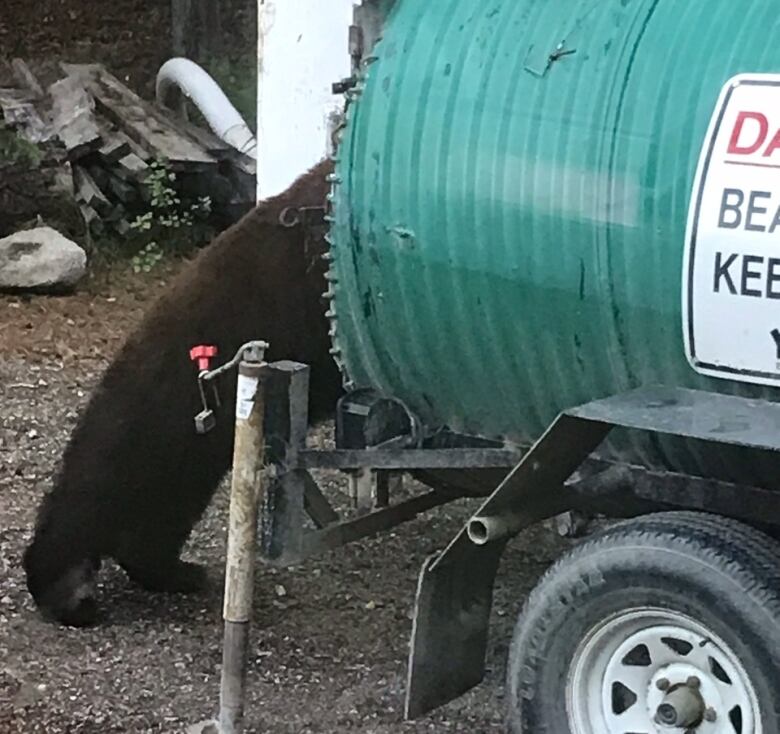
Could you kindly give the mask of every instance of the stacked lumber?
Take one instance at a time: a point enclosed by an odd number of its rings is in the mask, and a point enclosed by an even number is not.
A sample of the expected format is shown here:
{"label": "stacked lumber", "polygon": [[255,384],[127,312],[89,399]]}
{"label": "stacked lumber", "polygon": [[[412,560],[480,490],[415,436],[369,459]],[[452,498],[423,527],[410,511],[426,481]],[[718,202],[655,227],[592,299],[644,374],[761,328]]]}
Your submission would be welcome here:
{"label": "stacked lumber", "polygon": [[177,186],[186,198],[209,197],[218,224],[231,224],[255,203],[255,161],[229,146],[211,133],[142,99],[100,65],[61,64],[61,77],[45,88],[23,59],[11,62],[15,87],[0,87],[0,113],[4,125],[35,145],[59,148],[72,176],[73,189],[84,219],[93,234],[99,235],[109,230],[122,235],[128,232],[130,224],[149,202],[150,196],[146,182],[152,162],[162,160],[175,173]]}
{"label": "stacked lumber", "polygon": [[[66,235],[72,238],[83,238],[85,231],[83,218],[74,197],[72,169],[63,148],[54,141],[51,125],[37,105],[43,94],[43,89],[34,89],[26,83],[17,88],[11,87],[22,67],[14,63],[14,76],[0,77],[0,238],[13,234],[19,229],[34,226],[41,221],[51,221]],[[9,127],[14,131],[15,135],[3,128]]]}

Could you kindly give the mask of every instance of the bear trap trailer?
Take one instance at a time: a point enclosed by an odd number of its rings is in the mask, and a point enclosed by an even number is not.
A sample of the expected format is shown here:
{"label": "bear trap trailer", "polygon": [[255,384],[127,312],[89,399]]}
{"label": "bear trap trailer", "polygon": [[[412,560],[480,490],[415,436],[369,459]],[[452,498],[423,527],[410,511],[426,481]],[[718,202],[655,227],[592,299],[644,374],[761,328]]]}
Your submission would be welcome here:
{"label": "bear trap trailer", "polygon": [[[393,503],[391,488],[399,472],[470,469],[491,478],[501,471],[505,476],[444,551],[431,555],[422,568],[415,603],[405,708],[407,718],[416,718],[468,691],[483,680],[494,584],[499,563],[509,541],[532,524],[572,510],[630,517],[661,510],[696,510],[761,526],[780,526],[780,505],[773,491],[716,480],[605,463],[591,455],[613,429],[627,429],[767,452],[780,452],[780,404],[677,388],[649,387],[595,401],[562,412],[527,453],[506,445],[487,447],[487,441],[451,434],[424,438],[410,431],[388,437],[404,408],[388,398],[363,392],[341,398],[334,450],[307,448],[308,366],[291,362],[264,363],[261,348],[244,354],[239,370],[236,444],[225,599],[226,628],[221,717],[211,732],[239,732],[243,713],[244,660],[251,617],[252,569],[257,532],[259,556],[270,565],[294,565],[312,556],[389,529],[453,499],[451,493],[432,491]],[[679,684],[674,695],[658,698],[656,717],[695,722],[720,713],[692,688],[681,691]],[[342,520],[309,472],[319,469],[349,472],[356,517]],[[386,438],[377,445],[367,445],[365,431],[368,421]],[[670,512],[684,529],[687,517]],[[409,413],[406,428],[416,424]]]}
{"label": "bear trap trailer", "polygon": [[[265,562],[286,565],[389,528],[466,493],[486,497],[448,546],[425,561],[418,582],[410,647],[405,716],[418,717],[478,685],[484,675],[492,594],[498,566],[510,540],[533,523],[573,510],[624,519],[565,555],[531,593],[511,640],[507,676],[508,725],[513,734],[663,734],[773,734],[780,729],[780,547],[772,536],[780,526],[780,359],[776,302],[780,297],[780,262],[771,248],[780,217],[774,198],[780,145],[780,54],[774,41],[776,8],[767,0],[746,4],[668,0],[450,1],[374,0],[359,5],[347,37],[352,70],[333,89],[348,99],[339,121],[327,105],[314,118],[333,122],[335,171],[327,207],[284,218],[330,243],[327,299],[334,358],[343,370],[347,392],[337,408],[334,450],[314,450],[306,444],[308,367],[290,363],[266,364],[251,350],[240,367],[225,604],[225,640],[219,732],[240,730],[256,527]],[[348,472],[355,514],[339,517],[310,473],[321,468]],[[407,471],[432,491],[398,501],[398,475]],[[260,118],[287,125],[282,97],[262,102]]]}

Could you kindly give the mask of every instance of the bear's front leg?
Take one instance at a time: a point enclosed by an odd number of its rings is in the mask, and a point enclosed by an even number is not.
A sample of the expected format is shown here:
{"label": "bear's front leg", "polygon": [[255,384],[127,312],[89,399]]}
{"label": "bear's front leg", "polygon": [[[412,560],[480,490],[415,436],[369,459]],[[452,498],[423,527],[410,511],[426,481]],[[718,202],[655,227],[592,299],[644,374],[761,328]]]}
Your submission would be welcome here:
{"label": "bear's front leg", "polygon": [[205,591],[208,587],[208,574],[203,565],[177,559],[173,561],[167,561],[153,566],[120,560],[118,562],[130,579],[144,589],[151,592],[178,593],[187,594]]}
{"label": "bear's front leg", "polygon": [[179,555],[185,539],[168,533],[160,535],[127,535],[122,538],[114,555],[116,561],[134,583],[151,592],[180,593],[185,594],[201,592],[208,588],[208,577],[205,567],[195,563],[181,560]]}

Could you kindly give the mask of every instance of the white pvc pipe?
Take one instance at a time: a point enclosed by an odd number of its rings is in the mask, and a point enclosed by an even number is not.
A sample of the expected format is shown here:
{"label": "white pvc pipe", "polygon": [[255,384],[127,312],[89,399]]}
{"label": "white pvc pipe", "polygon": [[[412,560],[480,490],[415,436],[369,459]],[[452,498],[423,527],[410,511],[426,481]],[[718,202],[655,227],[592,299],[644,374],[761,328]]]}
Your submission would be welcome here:
{"label": "white pvc pipe", "polygon": [[227,144],[250,157],[257,158],[257,140],[245,121],[213,78],[199,65],[185,58],[173,58],[165,63],[158,72],[156,84],[156,95],[158,104],[174,109],[177,95],[184,94],[201,113],[214,133]]}

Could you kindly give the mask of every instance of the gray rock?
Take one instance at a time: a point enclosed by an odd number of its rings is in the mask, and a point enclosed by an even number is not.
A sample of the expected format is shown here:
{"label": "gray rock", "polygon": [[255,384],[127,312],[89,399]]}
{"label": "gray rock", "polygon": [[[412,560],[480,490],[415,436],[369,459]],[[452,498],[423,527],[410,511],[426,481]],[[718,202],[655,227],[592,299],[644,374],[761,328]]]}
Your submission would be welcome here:
{"label": "gray rock", "polygon": [[186,734],[219,734],[219,723],[213,720],[206,720],[190,726],[186,730]]}
{"label": "gray rock", "polygon": [[75,285],[86,273],[86,254],[82,248],[50,227],[43,226],[26,231],[22,231],[0,240],[0,289],[34,290],[39,291],[68,289]]}

